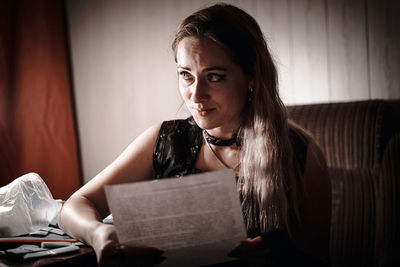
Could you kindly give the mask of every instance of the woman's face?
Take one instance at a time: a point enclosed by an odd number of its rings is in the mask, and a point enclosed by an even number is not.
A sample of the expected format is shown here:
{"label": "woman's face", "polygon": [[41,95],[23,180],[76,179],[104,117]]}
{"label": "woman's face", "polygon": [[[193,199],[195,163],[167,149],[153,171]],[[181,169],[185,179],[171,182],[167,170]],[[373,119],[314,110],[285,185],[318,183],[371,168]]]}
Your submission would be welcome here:
{"label": "woman's face", "polygon": [[186,37],[179,42],[176,53],[180,92],[186,104],[198,126],[203,129],[207,129],[212,135],[229,138],[233,131],[239,127],[241,116],[243,113],[246,102],[246,94],[250,80],[245,74],[240,66],[233,61],[228,51],[210,40],[193,37]]}

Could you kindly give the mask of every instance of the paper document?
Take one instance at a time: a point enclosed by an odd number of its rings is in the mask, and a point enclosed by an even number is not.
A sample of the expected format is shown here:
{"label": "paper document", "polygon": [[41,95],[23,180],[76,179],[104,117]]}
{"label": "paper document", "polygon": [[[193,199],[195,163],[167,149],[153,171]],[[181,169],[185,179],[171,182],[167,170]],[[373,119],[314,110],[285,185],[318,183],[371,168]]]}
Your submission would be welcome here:
{"label": "paper document", "polygon": [[199,266],[234,260],[226,255],[242,241],[247,239],[246,231],[234,174],[233,170],[222,170],[187,176],[182,178],[161,179],[143,182],[105,186],[106,197],[113,217],[120,243],[130,245],[141,245],[155,247],[165,251],[167,259],[163,262],[162,266]]}

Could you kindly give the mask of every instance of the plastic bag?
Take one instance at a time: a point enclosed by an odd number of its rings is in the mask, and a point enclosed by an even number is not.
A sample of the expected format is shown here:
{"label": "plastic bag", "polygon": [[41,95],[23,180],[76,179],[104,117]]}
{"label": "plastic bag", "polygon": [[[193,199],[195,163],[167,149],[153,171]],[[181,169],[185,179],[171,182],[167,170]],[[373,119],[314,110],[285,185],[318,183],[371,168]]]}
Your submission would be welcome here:
{"label": "plastic bag", "polygon": [[0,188],[0,237],[11,236],[15,236],[25,234],[39,230],[42,227],[46,227],[58,214],[62,204],[53,199],[52,195],[45,183],[37,173],[29,173],[16,179],[8,185]]}

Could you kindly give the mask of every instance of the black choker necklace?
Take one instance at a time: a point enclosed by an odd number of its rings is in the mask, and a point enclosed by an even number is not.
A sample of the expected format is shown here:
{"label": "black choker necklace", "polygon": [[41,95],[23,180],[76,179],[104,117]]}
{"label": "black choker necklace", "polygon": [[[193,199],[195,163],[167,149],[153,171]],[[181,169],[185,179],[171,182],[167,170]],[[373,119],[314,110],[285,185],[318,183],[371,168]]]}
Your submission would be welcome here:
{"label": "black choker necklace", "polygon": [[223,139],[210,136],[206,130],[203,130],[203,133],[205,138],[208,143],[218,146],[230,146],[235,143],[236,143],[237,147],[241,145],[240,141],[240,137],[239,139],[236,131],[235,133],[234,131],[233,136],[231,139]]}

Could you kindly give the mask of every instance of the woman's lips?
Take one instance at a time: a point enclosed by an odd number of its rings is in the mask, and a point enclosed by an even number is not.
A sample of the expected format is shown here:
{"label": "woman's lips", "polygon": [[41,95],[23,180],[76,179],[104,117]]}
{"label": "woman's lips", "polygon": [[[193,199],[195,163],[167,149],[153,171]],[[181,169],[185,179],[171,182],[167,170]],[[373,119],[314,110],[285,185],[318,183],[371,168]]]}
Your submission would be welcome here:
{"label": "woman's lips", "polygon": [[216,109],[214,108],[193,108],[199,115],[204,116],[208,115],[210,113]]}

